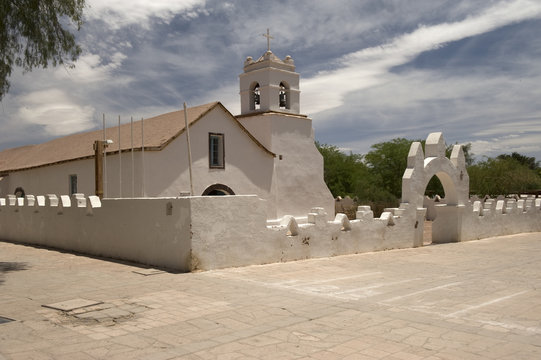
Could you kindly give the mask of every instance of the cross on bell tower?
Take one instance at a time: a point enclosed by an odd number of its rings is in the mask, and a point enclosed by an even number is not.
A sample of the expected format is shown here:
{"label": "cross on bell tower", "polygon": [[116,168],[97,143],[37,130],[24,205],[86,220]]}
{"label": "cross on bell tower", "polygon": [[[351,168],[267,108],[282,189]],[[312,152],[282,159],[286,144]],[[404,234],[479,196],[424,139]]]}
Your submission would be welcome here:
{"label": "cross on bell tower", "polygon": [[247,57],[244,63],[244,73],[240,75],[241,114],[272,111],[277,112],[283,112],[293,114],[300,114],[300,107],[299,74],[295,72],[295,67],[293,59],[288,55],[283,60],[274,55],[270,49],[270,40],[275,38],[270,35],[270,29],[267,28],[266,34],[261,34],[267,39],[267,51],[255,61],[251,56]]}
{"label": "cross on bell tower", "polygon": [[265,34],[263,34],[261,35],[267,38],[267,51],[270,52],[270,39],[275,39],[270,35],[270,31],[268,27],[267,29],[267,33]]}

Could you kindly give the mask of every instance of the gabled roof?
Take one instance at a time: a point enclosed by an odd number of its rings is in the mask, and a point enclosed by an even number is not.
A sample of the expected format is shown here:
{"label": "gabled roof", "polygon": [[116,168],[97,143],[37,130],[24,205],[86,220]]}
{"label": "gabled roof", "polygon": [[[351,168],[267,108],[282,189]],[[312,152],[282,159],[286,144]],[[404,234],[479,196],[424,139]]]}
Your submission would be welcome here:
{"label": "gabled roof", "polygon": [[[5,150],[0,152],[0,174],[21,170],[57,164],[65,162],[90,158],[94,157],[93,143],[97,140],[103,140],[104,136],[103,130],[93,131],[75,134],[55,139],[41,144],[24,146]],[[141,151],[142,134],[141,123],[143,123],[144,137],[144,151],[157,151],[161,150],[185,131],[184,111],[180,110],[160,115],[140,121],[134,121],[133,132],[133,145],[135,151]],[[189,127],[216,107],[220,107],[262,150],[272,156],[277,156],[265,147],[218,101],[206,104],[188,108],[187,113]],[[131,123],[120,125],[120,151],[131,151]],[[119,149],[119,126],[106,128],[106,138],[114,141],[107,149],[107,154],[118,153]]]}

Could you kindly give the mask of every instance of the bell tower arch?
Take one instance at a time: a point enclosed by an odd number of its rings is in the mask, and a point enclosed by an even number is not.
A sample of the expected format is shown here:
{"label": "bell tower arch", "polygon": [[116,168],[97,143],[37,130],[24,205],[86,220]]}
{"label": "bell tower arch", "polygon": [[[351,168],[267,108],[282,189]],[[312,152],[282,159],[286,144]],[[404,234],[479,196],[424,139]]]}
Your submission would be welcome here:
{"label": "bell tower arch", "polygon": [[267,32],[268,47],[266,52],[259,58],[255,60],[249,55],[244,62],[244,72],[239,75],[240,81],[241,115],[259,112],[267,112],[271,111],[288,113],[293,114],[300,114],[300,104],[299,75],[295,70],[294,60],[289,55],[282,59],[278,58],[270,49],[270,36]]}

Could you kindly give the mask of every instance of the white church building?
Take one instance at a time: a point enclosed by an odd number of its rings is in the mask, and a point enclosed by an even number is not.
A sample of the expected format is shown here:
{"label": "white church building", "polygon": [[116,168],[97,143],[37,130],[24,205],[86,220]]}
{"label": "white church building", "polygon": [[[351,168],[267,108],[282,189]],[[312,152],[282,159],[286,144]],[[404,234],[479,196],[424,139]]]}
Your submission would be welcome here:
{"label": "white church building", "polygon": [[[268,219],[279,219],[285,215],[304,216],[312,207],[323,207],[329,215],[334,215],[334,200],[323,179],[323,160],[315,145],[311,118],[300,113],[299,75],[290,56],[281,59],[268,50],[259,59],[247,58],[244,63],[244,71],[240,76],[241,115],[233,116],[219,101],[186,109],[188,129],[186,130],[184,110],[164,114],[136,122],[102,130],[74,134],[40,144],[8,149],[0,152],[0,198],[10,194],[23,195],[67,194],[82,193],[89,195],[96,193],[94,142],[105,139],[113,141],[105,150],[103,164],[103,194],[105,198],[127,198],[223,195],[255,195],[264,200]],[[189,132],[191,155],[191,177],[189,163],[187,130]]]}

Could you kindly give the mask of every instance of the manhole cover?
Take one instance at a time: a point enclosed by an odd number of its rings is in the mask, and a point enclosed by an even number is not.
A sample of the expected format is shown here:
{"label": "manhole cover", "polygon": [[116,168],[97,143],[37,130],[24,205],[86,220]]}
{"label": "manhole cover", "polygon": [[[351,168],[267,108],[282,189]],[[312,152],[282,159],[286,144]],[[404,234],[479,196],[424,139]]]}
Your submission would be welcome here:
{"label": "manhole cover", "polygon": [[13,319],[2,317],[0,315],[0,324],[2,324],[14,321]]}

